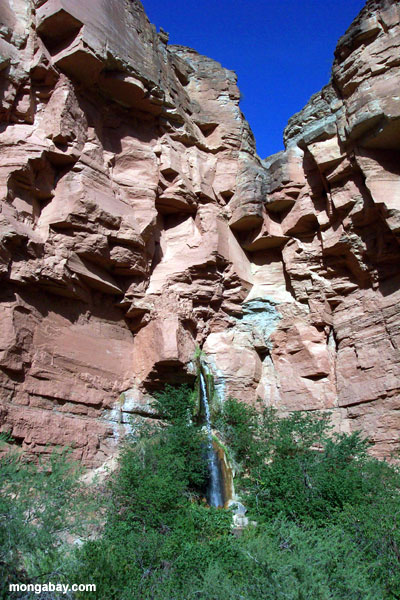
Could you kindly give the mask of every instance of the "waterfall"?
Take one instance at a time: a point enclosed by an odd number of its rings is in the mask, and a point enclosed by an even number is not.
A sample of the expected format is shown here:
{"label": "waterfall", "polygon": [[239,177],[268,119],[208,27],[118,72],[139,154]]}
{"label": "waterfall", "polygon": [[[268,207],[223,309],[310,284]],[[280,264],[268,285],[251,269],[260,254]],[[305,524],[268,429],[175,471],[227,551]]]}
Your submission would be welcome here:
{"label": "waterfall", "polygon": [[210,411],[207,394],[207,389],[204,375],[200,369],[200,376],[201,398],[205,411],[208,441],[207,450],[207,456],[209,475],[208,501],[210,506],[224,506],[223,489],[223,484],[217,456],[213,446],[211,426]]}

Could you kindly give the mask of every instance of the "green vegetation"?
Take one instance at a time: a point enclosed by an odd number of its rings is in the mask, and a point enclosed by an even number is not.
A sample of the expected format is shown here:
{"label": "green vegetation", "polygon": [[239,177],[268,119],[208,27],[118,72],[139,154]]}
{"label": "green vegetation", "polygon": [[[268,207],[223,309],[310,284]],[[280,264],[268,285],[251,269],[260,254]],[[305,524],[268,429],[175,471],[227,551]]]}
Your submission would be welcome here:
{"label": "green vegetation", "polygon": [[[35,464],[24,462],[23,457],[15,450],[3,454],[0,458],[0,599],[19,597],[8,593],[9,583],[27,583],[39,581],[43,573],[47,582],[53,578],[60,582],[66,580],[71,549],[65,540],[67,535],[77,537],[85,534],[95,526],[94,516],[95,506],[79,481],[82,472],[79,466],[68,459],[68,452],[64,451],[58,454],[53,453],[46,462]],[[1,441],[1,449],[5,451],[5,442],[11,441],[3,435]]]}
{"label": "green vegetation", "polygon": [[[249,526],[239,538],[232,534],[232,516],[229,510],[208,508],[204,501],[207,473],[204,457],[205,439],[201,426],[194,420],[195,396],[188,387],[167,387],[155,400],[155,408],[164,419],[151,427],[143,427],[125,445],[121,453],[118,470],[108,479],[105,525],[100,536],[87,542],[63,559],[62,571],[67,580],[97,584],[97,593],[75,593],[76,600],[92,597],[101,600],[345,600],[395,600],[400,597],[400,542],[399,523],[400,501],[400,475],[398,469],[367,456],[367,443],[358,435],[332,434],[327,414],[295,413],[281,419],[270,409],[261,414],[235,400],[228,400],[215,418],[215,425],[237,468],[236,489],[248,510],[247,516],[258,524]],[[42,560],[36,537],[31,550],[28,541],[30,528],[25,530],[24,515],[30,510],[27,491],[41,486],[46,478],[39,469],[4,459],[1,465],[1,485],[6,499],[0,514],[2,542],[13,535],[15,525],[2,517],[13,509],[19,520],[14,545],[1,554],[3,580],[23,572],[26,580],[37,575]],[[55,571],[61,556],[56,541],[61,507],[56,501],[57,494],[48,488],[43,491],[44,506],[38,520],[27,527],[42,527],[42,516],[55,513],[55,529],[50,531],[47,571]],[[69,496],[75,494],[75,482],[65,465],[62,480],[68,517],[65,526],[74,520]],[[24,468],[32,470],[30,482],[25,482]],[[17,497],[14,509],[6,503]],[[7,481],[15,482],[16,488],[8,487]]]}

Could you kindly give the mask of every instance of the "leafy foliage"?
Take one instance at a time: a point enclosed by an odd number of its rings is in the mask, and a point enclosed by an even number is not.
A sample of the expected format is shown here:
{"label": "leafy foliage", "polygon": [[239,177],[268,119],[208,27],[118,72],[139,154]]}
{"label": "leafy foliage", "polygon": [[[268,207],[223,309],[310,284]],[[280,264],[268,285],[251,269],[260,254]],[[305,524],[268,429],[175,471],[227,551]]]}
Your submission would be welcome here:
{"label": "leafy foliage", "polygon": [[167,424],[152,429],[144,428],[136,438],[131,440],[122,451],[118,471],[110,482],[112,501],[103,537],[84,546],[78,554],[79,578],[96,582],[98,589],[96,597],[126,599],[134,597],[147,598],[157,597],[157,590],[165,588],[166,580],[172,579],[177,587],[182,588],[182,577],[190,564],[195,569],[200,562],[206,563],[213,559],[208,547],[229,534],[231,520],[229,512],[206,508],[200,499],[205,490],[207,481],[207,466],[205,460],[206,441],[202,429],[191,421],[193,395],[188,387],[175,388],[168,386],[157,397],[154,405],[158,413],[168,420]]}
{"label": "leafy foliage", "polygon": [[[159,439],[159,443],[163,450],[165,455],[170,454],[171,461],[180,460],[186,478],[189,489],[193,491],[199,491],[203,489],[206,483],[207,469],[204,450],[206,445],[205,437],[200,427],[193,422],[191,418],[195,409],[196,399],[192,390],[186,385],[175,387],[167,385],[163,391],[157,394],[152,407],[167,420],[168,425]],[[142,434],[142,439],[147,439],[148,436]],[[170,473],[174,471],[169,469]]]}
{"label": "leafy foliage", "polygon": [[216,424],[223,435],[226,444],[232,453],[238,466],[243,465],[248,469],[259,463],[262,458],[264,450],[261,440],[256,436],[259,429],[258,415],[255,409],[239,402],[230,397],[224,404],[222,413],[219,414],[216,420]]}
{"label": "leafy foliage", "polygon": [[[296,524],[307,536],[331,539],[332,545],[341,531],[348,547],[359,553],[362,564],[374,584],[381,587],[381,598],[400,598],[400,531],[399,527],[400,499],[400,469],[381,461],[374,459],[367,454],[368,443],[357,431],[349,435],[332,433],[328,414],[296,412],[281,420],[273,410],[267,408],[258,420],[252,410],[231,399],[220,418],[222,429],[229,432],[233,440],[237,431],[239,436],[235,443],[246,448],[246,452],[236,453],[242,460],[243,476],[241,480],[243,500],[259,524],[268,528],[276,520]],[[245,430],[246,412],[251,426],[252,436]],[[241,416],[233,423],[232,414]]]}
{"label": "leafy foliage", "polygon": [[[96,582],[97,592],[91,596],[99,600],[176,600],[354,600],[394,600],[400,597],[399,470],[392,465],[372,459],[367,453],[367,442],[356,433],[349,435],[332,433],[327,414],[295,413],[281,420],[273,410],[266,410],[261,414],[233,399],[227,401],[214,421],[241,475],[235,479],[236,488],[256,525],[251,525],[238,537],[232,534],[232,516],[229,510],[208,508],[203,499],[207,476],[204,433],[193,419],[194,396],[189,387],[168,387],[156,397],[155,408],[164,420],[151,428],[145,427],[125,445],[120,456],[118,470],[110,477],[108,514],[102,535],[78,548],[64,569],[70,581]],[[29,504],[24,499],[24,489],[31,490],[38,475],[33,472],[30,484],[23,473],[10,463],[9,481],[23,479],[6,498],[18,497],[16,514],[25,516]],[[50,530],[49,547],[56,551],[58,528],[69,523],[60,521],[52,490],[45,490],[49,495],[49,509],[44,504],[32,527],[41,527],[41,518],[54,513],[54,531]],[[8,567],[24,568],[30,555],[24,536],[8,552]],[[65,473],[65,503],[76,493],[68,482],[68,468]],[[75,600],[91,597],[90,593],[76,593]],[[1,535],[6,538],[8,524]]]}
{"label": "leafy foliage", "polygon": [[12,449],[3,453],[0,459],[0,599],[9,598],[8,583],[24,583],[37,580],[43,572],[49,579],[49,574],[56,572],[59,580],[63,578],[63,572],[66,561],[67,547],[63,540],[66,533],[70,535],[81,535],[86,532],[91,520],[93,506],[79,483],[79,478],[82,472],[78,465],[68,460],[68,452],[53,453],[46,462],[41,460],[38,464],[25,462],[20,453]]}

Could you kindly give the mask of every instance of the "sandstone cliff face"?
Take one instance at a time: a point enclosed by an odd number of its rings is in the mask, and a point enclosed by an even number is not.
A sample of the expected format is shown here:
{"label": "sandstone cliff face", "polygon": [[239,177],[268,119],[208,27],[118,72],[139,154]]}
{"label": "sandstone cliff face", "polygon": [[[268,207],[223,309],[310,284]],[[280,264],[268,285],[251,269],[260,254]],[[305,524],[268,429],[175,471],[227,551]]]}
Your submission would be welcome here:
{"label": "sandstone cliff face", "polygon": [[69,444],[85,463],[95,467],[113,452],[132,414],[151,418],[150,395],[166,382],[193,381],[195,374],[193,360],[196,345],[205,350],[221,401],[230,394],[251,403],[276,406],[279,410],[330,410],[341,430],[361,429],[370,437],[375,454],[386,457],[397,445],[400,422],[399,312],[400,154],[400,9],[396,0],[370,0],[337,46],[332,81],[290,120],[284,135],[286,150],[263,161],[257,156],[252,134],[240,110],[235,74],[188,48],[167,45],[167,35],[155,31],[137,0],[94,0],[89,4],[74,0],[3,0],[0,9],[1,162],[0,263],[0,423],[24,449],[34,453],[48,452],[52,445]]}

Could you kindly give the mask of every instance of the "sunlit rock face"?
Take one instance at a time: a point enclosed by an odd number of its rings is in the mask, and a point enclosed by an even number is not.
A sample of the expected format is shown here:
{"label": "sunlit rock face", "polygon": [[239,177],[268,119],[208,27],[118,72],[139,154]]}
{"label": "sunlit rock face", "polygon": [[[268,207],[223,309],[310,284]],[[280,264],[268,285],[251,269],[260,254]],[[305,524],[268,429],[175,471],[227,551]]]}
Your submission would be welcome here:
{"label": "sunlit rock face", "polygon": [[372,452],[387,457],[396,446],[400,424],[399,310],[400,156],[400,6],[395,0],[370,0],[336,47],[332,81],[290,120],[284,134],[286,150],[261,161],[257,155],[252,134],[240,110],[235,74],[189,48],[168,45],[166,33],[157,34],[137,0],[92,0],[90,4],[76,0],[3,0],[0,7],[0,195],[0,423],[26,451],[45,454],[55,445],[71,445],[77,458],[94,467],[114,452],[120,436],[129,428],[129,414],[152,417],[151,394],[165,383],[192,382],[196,374],[193,359],[196,345],[205,350],[221,401],[230,395],[257,406],[273,406],[281,410],[330,410],[339,430],[362,429],[373,443]]}

